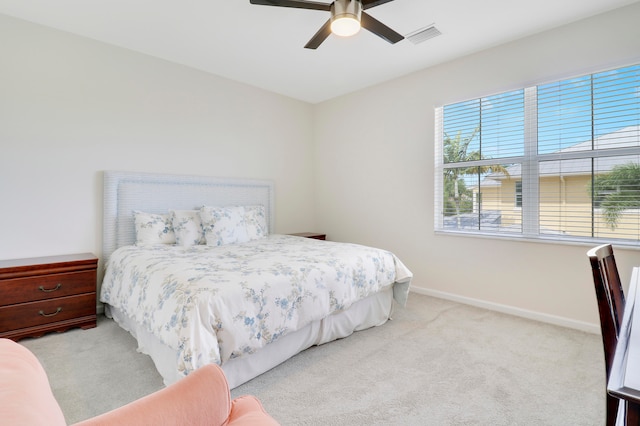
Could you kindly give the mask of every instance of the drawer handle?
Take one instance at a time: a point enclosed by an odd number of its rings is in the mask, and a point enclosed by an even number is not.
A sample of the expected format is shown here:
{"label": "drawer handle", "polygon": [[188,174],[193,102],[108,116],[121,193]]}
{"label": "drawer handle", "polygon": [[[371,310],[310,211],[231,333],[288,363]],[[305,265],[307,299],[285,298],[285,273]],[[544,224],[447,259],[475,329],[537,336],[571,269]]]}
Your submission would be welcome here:
{"label": "drawer handle", "polygon": [[39,311],[39,315],[46,317],[51,317],[56,315],[62,311],[62,308],[60,307],[58,307],[56,311],[56,312],[48,314],[44,313],[44,311],[42,310]]}
{"label": "drawer handle", "polygon": [[43,291],[44,292],[52,292],[57,290],[61,288],[62,284],[60,283],[59,283],[54,287],[56,288],[49,289],[45,289],[43,285],[39,286],[39,290]]}

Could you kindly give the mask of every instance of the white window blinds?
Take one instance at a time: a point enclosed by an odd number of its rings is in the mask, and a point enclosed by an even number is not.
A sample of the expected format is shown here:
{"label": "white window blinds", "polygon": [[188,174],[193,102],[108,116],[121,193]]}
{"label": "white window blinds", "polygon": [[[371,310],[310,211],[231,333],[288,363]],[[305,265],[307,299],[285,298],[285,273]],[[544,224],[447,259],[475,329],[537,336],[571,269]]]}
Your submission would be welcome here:
{"label": "white window blinds", "polygon": [[436,231],[522,235],[526,237],[583,240],[604,239],[640,245],[640,65],[623,68],[444,106],[436,109]]}

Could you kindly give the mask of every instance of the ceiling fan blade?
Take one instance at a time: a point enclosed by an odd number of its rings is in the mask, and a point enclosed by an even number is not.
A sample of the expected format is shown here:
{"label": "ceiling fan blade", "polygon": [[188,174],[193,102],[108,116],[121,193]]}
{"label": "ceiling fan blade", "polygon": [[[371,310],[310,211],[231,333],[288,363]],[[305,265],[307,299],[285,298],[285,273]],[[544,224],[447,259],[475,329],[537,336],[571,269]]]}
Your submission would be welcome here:
{"label": "ceiling fan blade", "polygon": [[330,11],[331,7],[331,4],[321,3],[308,1],[288,0],[250,0],[250,4],[272,6],[306,9],[326,11]]}
{"label": "ceiling fan blade", "polygon": [[322,42],[331,34],[331,30],[330,26],[332,21],[329,19],[317,32],[309,41],[304,47],[310,49],[317,49]]}
{"label": "ceiling fan blade", "polygon": [[361,2],[364,10],[377,6],[393,1],[394,0],[362,0]]}
{"label": "ceiling fan blade", "polygon": [[404,39],[404,36],[403,36],[390,28],[376,19],[362,11],[361,18],[361,26],[366,29],[385,40],[392,44],[394,44]]}

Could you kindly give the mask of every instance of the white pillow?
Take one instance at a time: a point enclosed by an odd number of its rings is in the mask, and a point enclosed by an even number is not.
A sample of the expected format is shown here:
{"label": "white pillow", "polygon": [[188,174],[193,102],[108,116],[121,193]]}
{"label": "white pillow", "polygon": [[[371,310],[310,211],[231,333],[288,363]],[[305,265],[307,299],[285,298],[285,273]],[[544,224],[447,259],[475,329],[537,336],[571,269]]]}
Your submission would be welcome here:
{"label": "white pillow", "polygon": [[136,245],[175,244],[175,235],[168,214],[155,214],[138,211],[133,211],[136,236]]}
{"label": "white pillow", "polygon": [[200,211],[200,215],[205,236],[206,244],[210,246],[218,246],[226,244],[240,243],[262,238],[267,237],[267,230],[264,206],[236,206],[222,207],[204,206]]}
{"label": "white pillow", "polygon": [[190,246],[204,244],[205,242],[204,232],[202,227],[199,210],[170,210],[169,215],[170,215],[172,227],[175,234],[176,245],[185,246]]}

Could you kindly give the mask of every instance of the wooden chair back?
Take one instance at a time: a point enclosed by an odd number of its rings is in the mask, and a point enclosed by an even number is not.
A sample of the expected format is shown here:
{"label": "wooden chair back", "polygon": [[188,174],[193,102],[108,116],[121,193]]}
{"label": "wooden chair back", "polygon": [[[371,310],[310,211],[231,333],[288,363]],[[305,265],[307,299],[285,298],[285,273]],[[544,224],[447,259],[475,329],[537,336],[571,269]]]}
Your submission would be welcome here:
{"label": "wooden chair back", "polygon": [[[587,254],[591,264],[599,313],[603,344],[607,382],[609,378],[622,321],[625,304],[625,298],[612,247],[609,243],[590,249]],[[607,425],[615,425],[620,400],[607,393]]]}

